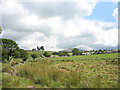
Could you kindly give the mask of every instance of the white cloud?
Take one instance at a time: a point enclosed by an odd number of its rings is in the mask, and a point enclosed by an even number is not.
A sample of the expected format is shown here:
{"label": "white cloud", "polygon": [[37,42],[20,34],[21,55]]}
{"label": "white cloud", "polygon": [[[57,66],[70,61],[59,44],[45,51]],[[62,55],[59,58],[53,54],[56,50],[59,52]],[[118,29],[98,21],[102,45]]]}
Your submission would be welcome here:
{"label": "white cloud", "polygon": [[[116,23],[110,22],[109,23],[105,22],[88,20],[84,19],[84,16],[87,16],[92,14],[93,10],[94,9],[97,2],[97,0],[80,0],[79,3],[62,3],[55,5],[55,3],[47,3],[48,5],[44,4],[46,3],[41,3],[44,5],[40,6],[38,6],[42,4],[40,3],[32,3],[28,4],[28,3],[6,2],[3,3],[3,8],[4,6],[3,13],[3,29],[4,27],[3,37],[9,38],[14,40],[17,41],[21,48],[30,49],[34,48],[37,46],[41,46],[41,45],[45,46],[46,51],[47,50],[57,50],[69,48],[78,47],[78,48],[90,50],[95,48],[99,48],[100,44],[102,48],[108,47],[106,46],[116,47],[118,42],[117,37],[117,32],[118,34]],[[117,10],[115,9],[112,15],[116,17]]]}
{"label": "white cloud", "polygon": [[88,47],[90,46],[82,45],[78,45],[80,46],[76,46],[75,48],[79,48],[85,50],[93,50],[93,48]]}
{"label": "white cloud", "polygon": [[99,2],[109,2],[118,3],[120,0],[99,0]]}
{"label": "white cloud", "polygon": [[116,20],[118,20],[118,8],[115,8],[113,12],[113,15]]}
{"label": "white cloud", "polygon": [[18,15],[18,13],[23,16],[25,16],[28,12],[28,10],[24,9],[22,5],[16,2],[10,1],[12,2],[2,2],[2,7],[3,11],[2,9],[3,13],[2,11],[3,15],[7,14],[8,16],[8,14],[11,15],[15,15],[17,13]]}

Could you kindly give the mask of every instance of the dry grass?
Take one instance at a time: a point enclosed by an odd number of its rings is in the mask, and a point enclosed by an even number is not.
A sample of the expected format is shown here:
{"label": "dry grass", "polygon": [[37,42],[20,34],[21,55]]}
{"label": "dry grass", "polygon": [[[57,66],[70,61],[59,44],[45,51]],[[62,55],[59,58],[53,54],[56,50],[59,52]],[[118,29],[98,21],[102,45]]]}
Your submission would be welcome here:
{"label": "dry grass", "polygon": [[118,66],[116,65],[105,62],[72,62],[56,63],[56,64],[49,61],[42,61],[40,62],[29,62],[23,65],[21,65],[15,68],[15,74],[18,76],[30,79],[31,80],[35,83],[33,84],[39,85],[43,87],[50,88],[117,88],[118,72]]}

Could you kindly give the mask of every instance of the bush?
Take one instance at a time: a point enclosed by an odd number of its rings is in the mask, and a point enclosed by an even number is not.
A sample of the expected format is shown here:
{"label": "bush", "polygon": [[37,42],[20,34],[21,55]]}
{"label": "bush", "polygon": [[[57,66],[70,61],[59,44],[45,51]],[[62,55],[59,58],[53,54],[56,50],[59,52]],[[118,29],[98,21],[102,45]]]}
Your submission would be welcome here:
{"label": "bush", "polygon": [[43,54],[45,57],[50,57],[51,55],[46,52]]}
{"label": "bush", "polygon": [[16,58],[20,58],[20,52],[18,51],[14,51],[12,54],[13,57]]}
{"label": "bush", "polygon": [[26,51],[22,49],[17,50],[20,52],[20,58],[24,59],[22,60],[25,61],[26,61],[28,57],[28,55],[27,51]]}
{"label": "bush", "polygon": [[53,52],[52,56],[53,55],[59,55],[59,52]]}
{"label": "bush", "polygon": [[32,54],[31,56],[33,59],[37,58],[37,55],[36,54]]}
{"label": "bush", "polygon": [[63,51],[64,52],[60,51],[58,55],[61,56],[69,56],[69,54],[68,53]]}

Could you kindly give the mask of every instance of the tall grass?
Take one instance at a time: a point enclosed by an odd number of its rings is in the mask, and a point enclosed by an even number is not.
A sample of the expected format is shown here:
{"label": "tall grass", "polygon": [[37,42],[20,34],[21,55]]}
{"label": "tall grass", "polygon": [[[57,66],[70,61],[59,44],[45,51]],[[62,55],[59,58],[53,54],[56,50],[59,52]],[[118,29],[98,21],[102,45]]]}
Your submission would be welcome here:
{"label": "tall grass", "polygon": [[28,88],[28,87],[33,85],[33,82],[31,80],[23,78],[17,76],[13,76],[7,73],[2,73],[2,88]]}
{"label": "tall grass", "polygon": [[105,63],[99,63],[97,62],[93,63],[89,63],[83,62],[85,63],[79,63],[69,62],[63,63],[53,64],[49,61],[43,61],[39,62],[34,62],[34,63],[29,62],[23,65],[17,66],[15,69],[15,74],[18,76],[26,78],[31,80],[35,83],[33,84],[39,85],[46,88],[103,88],[108,88],[113,87],[113,88],[117,87],[117,69],[116,71],[117,66],[113,65],[108,65],[104,62]]}

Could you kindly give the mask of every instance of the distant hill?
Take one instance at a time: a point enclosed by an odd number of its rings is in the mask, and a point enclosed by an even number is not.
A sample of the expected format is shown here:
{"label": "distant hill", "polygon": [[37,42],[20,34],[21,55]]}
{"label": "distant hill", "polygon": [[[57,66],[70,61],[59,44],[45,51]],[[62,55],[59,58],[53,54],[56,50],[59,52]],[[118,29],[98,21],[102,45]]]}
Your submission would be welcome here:
{"label": "distant hill", "polygon": [[[69,48],[71,49],[66,49],[62,51],[72,52],[73,48]],[[80,49],[78,48],[79,51],[84,51],[86,50]]]}

